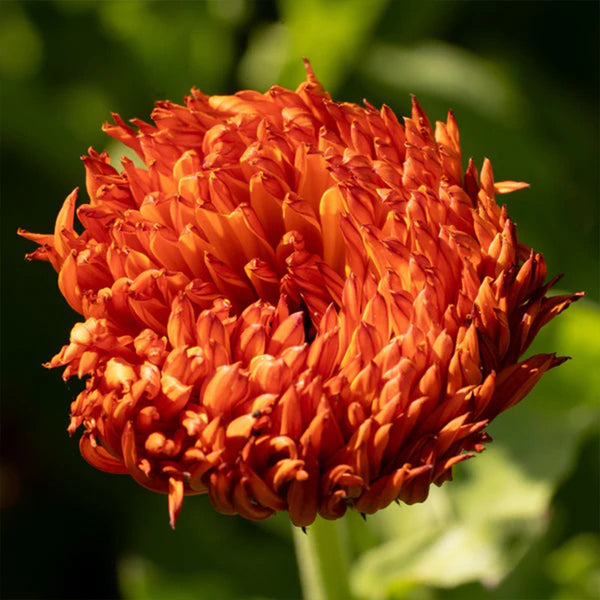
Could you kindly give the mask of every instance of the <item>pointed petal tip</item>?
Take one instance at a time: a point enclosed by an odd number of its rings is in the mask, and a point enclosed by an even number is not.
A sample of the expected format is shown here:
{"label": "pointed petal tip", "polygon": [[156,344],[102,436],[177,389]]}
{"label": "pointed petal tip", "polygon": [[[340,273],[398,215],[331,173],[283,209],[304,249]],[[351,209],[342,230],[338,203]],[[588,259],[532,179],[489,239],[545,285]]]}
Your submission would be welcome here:
{"label": "pointed petal tip", "polygon": [[168,493],[168,498],[169,520],[171,528],[175,531],[176,522],[182,507],[184,491],[183,483],[180,479],[169,478]]}
{"label": "pointed petal tip", "polygon": [[529,188],[531,187],[529,183],[523,182],[511,181],[507,180],[507,181],[494,182],[494,190],[496,194],[506,194]]}
{"label": "pointed petal tip", "polygon": [[316,76],[311,64],[307,57],[303,57],[302,59],[304,63],[305,68],[307,75],[307,83],[316,88],[320,92],[324,93],[324,89]]}
{"label": "pointed petal tip", "polygon": [[572,359],[572,357],[570,356],[554,356],[551,363],[550,368],[555,368]]}

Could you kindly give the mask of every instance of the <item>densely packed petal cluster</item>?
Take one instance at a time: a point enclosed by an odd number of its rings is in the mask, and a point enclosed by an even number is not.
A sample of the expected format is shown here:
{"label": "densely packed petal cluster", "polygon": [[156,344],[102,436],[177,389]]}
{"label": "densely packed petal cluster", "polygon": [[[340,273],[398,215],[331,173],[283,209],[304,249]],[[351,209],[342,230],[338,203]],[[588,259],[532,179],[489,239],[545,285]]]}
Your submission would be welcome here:
{"label": "densely packed petal cluster", "polygon": [[433,128],[415,99],[403,126],[390,109],[331,101],[307,64],[308,79],[294,92],[275,86],[264,94],[246,90],[231,96],[206,96],[194,89],[183,106],[160,101],[152,113],[153,125],[134,119],[132,129],[117,114],[104,131],[137,152],[145,169],[123,157],[121,172],[111,165],[107,154],[91,150],[84,160],[89,201],[75,210],[84,232],[73,229],[77,189],[65,201],[52,235],[20,233],[40,246],[28,257],[50,261],[58,273],[58,285],[67,302],[86,319],[73,327],[69,343],[49,362],[50,367],[66,366],[64,377],[86,378],[85,388],[71,405],[70,434],[83,426],[80,448],[85,459],[104,472],[128,473],[144,486],[168,494],[171,523],[175,523],[185,494],[207,493],[216,510],[258,520],[287,510],[294,525],[309,525],[318,513],[328,519],[341,517],[349,507],[370,514],[398,499],[408,503],[424,501],[431,483],[440,484],[451,477],[452,466],[484,448],[486,425],[499,413],[524,398],[545,371],[563,362],[551,353],[519,360],[540,328],[579,296],[548,297],[544,258],[517,241],[515,226],[494,196],[525,187],[517,182],[494,183],[490,162],[485,160],[480,176],[471,161],[463,174],[458,131],[453,115]]}

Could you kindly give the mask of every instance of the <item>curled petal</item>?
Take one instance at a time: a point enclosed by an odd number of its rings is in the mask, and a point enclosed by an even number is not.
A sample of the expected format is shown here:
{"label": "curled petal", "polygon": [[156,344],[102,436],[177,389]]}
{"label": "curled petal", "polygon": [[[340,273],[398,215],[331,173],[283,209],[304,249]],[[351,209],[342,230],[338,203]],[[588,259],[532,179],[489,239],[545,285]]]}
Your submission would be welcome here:
{"label": "curled petal", "polygon": [[123,462],[109,454],[103,447],[99,446],[95,440],[89,434],[85,434],[81,437],[79,446],[81,453],[85,460],[93,466],[103,471],[111,473],[127,473],[128,471]]}

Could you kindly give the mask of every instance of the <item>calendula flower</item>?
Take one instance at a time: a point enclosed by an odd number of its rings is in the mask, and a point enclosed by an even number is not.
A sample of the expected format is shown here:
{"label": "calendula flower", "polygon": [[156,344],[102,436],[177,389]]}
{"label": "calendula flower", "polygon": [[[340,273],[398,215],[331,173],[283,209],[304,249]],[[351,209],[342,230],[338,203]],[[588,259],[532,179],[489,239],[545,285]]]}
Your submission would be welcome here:
{"label": "calendula flower", "polygon": [[[463,174],[457,125],[452,114],[433,128],[414,98],[411,115],[402,126],[390,108],[334,102],[321,86],[307,63],[308,79],[294,92],[275,86],[264,94],[246,90],[231,96],[206,96],[194,88],[183,106],[160,101],[152,114],[154,125],[135,119],[131,128],[117,115],[103,130],[138,153],[145,169],[123,157],[121,171],[111,165],[107,154],[90,150],[84,160],[89,203],[76,207],[77,189],[65,201],[51,235],[19,233],[40,245],[28,258],[49,261],[58,273],[58,285],[67,302],[85,319],[73,327],[69,342],[47,365],[65,368],[63,377],[85,378],[85,388],[71,405],[70,434],[82,426],[81,455],[96,468],[113,473],[128,473],[145,488],[168,493],[171,525],[175,524],[185,494],[208,493],[215,510],[259,520],[286,510],[295,526],[309,525],[318,513],[329,520],[343,516],[348,507],[371,514],[394,501],[423,502],[431,485],[450,480],[453,466],[483,449],[489,439],[484,430],[493,417],[521,400],[546,371],[565,360],[548,353],[520,360],[539,329],[580,295],[547,297],[545,259],[518,241],[515,226],[494,196],[527,187],[511,180],[495,183],[488,159],[479,173],[471,161]],[[74,229],[75,212],[84,232]]]}

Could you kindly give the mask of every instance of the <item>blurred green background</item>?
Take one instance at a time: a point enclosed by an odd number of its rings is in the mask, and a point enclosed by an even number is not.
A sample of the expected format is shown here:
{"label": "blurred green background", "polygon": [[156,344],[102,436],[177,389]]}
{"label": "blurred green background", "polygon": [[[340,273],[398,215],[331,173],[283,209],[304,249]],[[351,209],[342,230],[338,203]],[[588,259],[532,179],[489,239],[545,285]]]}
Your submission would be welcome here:
{"label": "blurred green background", "polygon": [[336,99],[388,104],[400,115],[408,113],[413,91],[432,119],[441,119],[452,106],[461,130],[463,156],[491,158],[497,178],[530,181],[532,189],[505,197],[522,240],[545,253],[551,273],[566,272],[561,288],[589,293],[541,335],[534,349],[571,355],[574,359],[547,376],[524,403],[500,417],[490,430],[496,440],[482,456],[456,467],[456,481],[432,492],[429,501],[417,507],[394,506],[364,523],[353,514],[346,520],[354,592],[359,599],[597,599],[600,587],[598,404],[600,395],[599,247],[598,122],[598,2],[447,2],[370,0],[327,0],[168,2],[57,1],[0,2],[2,261],[2,482],[1,594],[3,598],[145,598],[153,600],[297,599],[301,595],[290,534],[285,518],[258,524],[214,513],[205,497],[187,498],[175,533],[168,526],[166,498],[143,490],[126,477],[98,473],[80,458],[76,442],[66,435],[68,405],[79,389],[39,366],[61,347],[77,317],[58,293],[55,274],[47,264],[25,264],[21,258],[32,246],[14,235],[18,225],[37,232],[50,232],[63,198],[85,179],[80,157],[91,144],[99,150],[112,146],[99,128],[113,110],[126,117],[147,118],[155,99],[179,100],[193,84],[207,93],[230,93],[242,88],[265,90],[275,82],[294,89],[304,78],[301,56],[309,57],[319,78]]}

